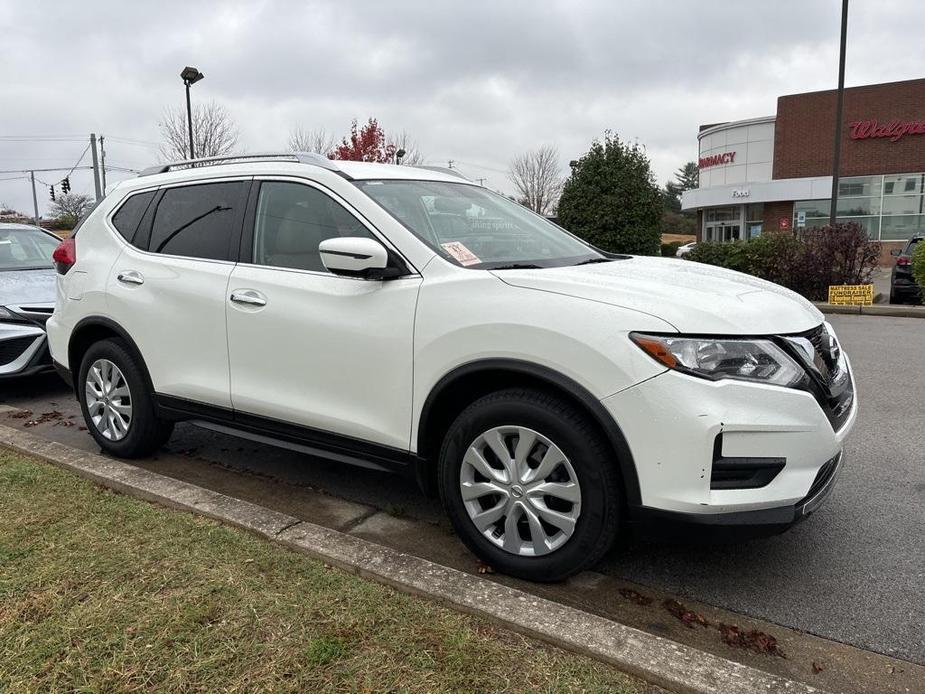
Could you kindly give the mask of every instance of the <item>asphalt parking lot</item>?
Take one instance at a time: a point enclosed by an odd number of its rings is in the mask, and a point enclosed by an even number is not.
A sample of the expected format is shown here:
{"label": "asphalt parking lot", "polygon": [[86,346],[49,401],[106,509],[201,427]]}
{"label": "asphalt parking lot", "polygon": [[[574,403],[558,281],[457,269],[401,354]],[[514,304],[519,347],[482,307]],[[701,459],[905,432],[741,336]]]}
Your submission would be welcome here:
{"label": "asphalt parking lot", "polygon": [[[631,542],[612,553],[597,570],[613,576],[794,629],[925,665],[925,479],[925,374],[919,357],[925,341],[925,320],[854,316],[830,316],[855,368],[861,410],[858,424],[846,447],[846,463],[833,494],[815,515],[782,536],[732,544]],[[332,496],[387,510],[394,516],[446,527],[438,501],[423,497],[413,486],[395,476],[341,466],[181,424],[166,453],[142,465],[152,468],[210,466],[220,474],[237,476],[223,491],[234,494],[236,488],[267,504],[287,508],[286,488],[308,487]],[[29,419],[0,418],[6,425],[25,426],[28,422],[37,434],[95,451],[90,435],[80,429],[76,403],[55,377],[2,385],[0,403],[33,411]],[[270,480],[288,485],[269,488]]]}

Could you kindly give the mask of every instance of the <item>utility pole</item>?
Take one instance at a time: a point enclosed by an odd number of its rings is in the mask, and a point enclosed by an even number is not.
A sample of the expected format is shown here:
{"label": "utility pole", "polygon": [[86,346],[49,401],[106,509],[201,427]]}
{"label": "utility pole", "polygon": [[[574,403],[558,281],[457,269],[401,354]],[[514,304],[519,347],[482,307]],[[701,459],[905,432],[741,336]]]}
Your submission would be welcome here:
{"label": "utility pole", "polygon": [[448,160],[448,168],[453,170],[454,160]]}
{"label": "utility pole", "polygon": [[106,174],[105,161],[104,138],[101,134],[99,138],[100,158],[100,169],[103,195],[105,196],[106,192]]}
{"label": "utility pole", "polygon": [[35,226],[39,226],[39,216],[35,184],[35,180],[34,171],[30,171],[30,178],[32,187],[32,191],[34,210],[34,222]]}
{"label": "utility pole", "polygon": [[488,179],[484,178],[478,178],[474,180],[476,180],[480,186],[484,186],[484,182]]}
{"label": "utility pole", "polygon": [[99,168],[95,134],[91,133],[90,138],[90,145],[92,157],[92,165],[96,200],[98,201],[102,198],[100,186]]}
{"label": "utility pole", "polygon": [[842,0],[839,66],[836,113],[835,134],[833,157],[833,176],[830,211],[829,225],[834,226],[836,222],[841,152],[843,111],[844,103],[844,85],[846,42],[848,7],[848,0]]}

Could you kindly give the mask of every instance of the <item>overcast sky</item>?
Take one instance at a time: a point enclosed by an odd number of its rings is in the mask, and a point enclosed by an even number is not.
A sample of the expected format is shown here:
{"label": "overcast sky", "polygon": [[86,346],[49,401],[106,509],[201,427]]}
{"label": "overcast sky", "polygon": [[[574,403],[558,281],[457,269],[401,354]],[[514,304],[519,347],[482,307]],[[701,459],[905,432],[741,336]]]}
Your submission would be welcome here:
{"label": "overcast sky", "polygon": [[[469,178],[485,177],[492,188],[510,189],[505,173],[512,155],[548,142],[559,147],[563,169],[607,128],[646,147],[660,185],[683,163],[695,158],[698,124],[774,114],[777,95],[832,88],[837,79],[839,0],[716,0],[422,1],[332,2],[80,1],[0,0],[0,88],[0,170],[70,166],[80,158],[90,131],[107,136],[107,164],[138,169],[157,160],[158,122],[166,105],[184,105],[180,70],[186,65],[198,66],[206,78],[192,88],[195,102],[213,100],[227,107],[239,125],[242,146],[248,150],[283,149],[293,125],[345,134],[352,118],[376,117],[387,130],[407,130],[430,163],[445,165],[451,158]],[[847,69],[847,85],[925,77],[925,3],[920,0],[851,0]],[[31,193],[28,180],[0,180],[0,201],[31,212]],[[71,178],[74,191],[93,193],[90,176],[78,171]],[[25,141],[16,136],[62,136],[62,140]],[[64,173],[37,173],[39,180],[53,183]],[[48,190],[39,188],[40,211],[47,208]],[[109,172],[109,184],[129,174]]]}

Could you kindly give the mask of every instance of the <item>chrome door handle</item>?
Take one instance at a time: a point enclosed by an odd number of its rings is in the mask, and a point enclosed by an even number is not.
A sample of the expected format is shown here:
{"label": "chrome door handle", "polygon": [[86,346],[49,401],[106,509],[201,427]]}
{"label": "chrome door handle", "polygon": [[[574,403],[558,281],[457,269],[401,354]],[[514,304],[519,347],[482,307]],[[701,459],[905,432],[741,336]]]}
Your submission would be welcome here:
{"label": "chrome door handle", "polygon": [[236,303],[261,307],[266,305],[266,299],[261,296],[258,292],[251,290],[236,290],[231,293],[230,300]]}
{"label": "chrome door handle", "polygon": [[144,278],[139,272],[131,270],[119,272],[116,279],[123,283],[127,284],[142,285],[144,282]]}

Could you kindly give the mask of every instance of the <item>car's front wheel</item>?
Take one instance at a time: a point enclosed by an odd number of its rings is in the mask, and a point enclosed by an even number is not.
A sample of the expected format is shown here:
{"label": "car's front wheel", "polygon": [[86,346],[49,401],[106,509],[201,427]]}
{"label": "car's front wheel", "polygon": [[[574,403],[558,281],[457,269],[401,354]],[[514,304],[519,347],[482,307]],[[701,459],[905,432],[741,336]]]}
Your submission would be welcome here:
{"label": "car's front wheel", "polygon": [[91,345],[82,358],[79,372],[78,393],[82,411],[88,430],[103,450],[118,457],[135,458],[150,455],[166,442],[173,430],[173,423],[156,417],[152,400],[141,366],[123,342],[117,339],[106,339]]}
{"label": "car's front wheel", "polygon": [[531,580],[558,581],[595,563],[609,549],[617,535],[620,506],[619,482],[616,462],[606,441],[582,410],[554,396],[528,389],[508,389],[482,397],[463,411],[449,429],[441,451],[438,472],[442,499],[458,535],[477,556],[497,570]]}

